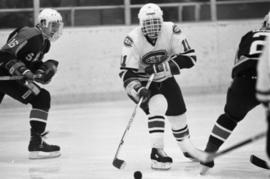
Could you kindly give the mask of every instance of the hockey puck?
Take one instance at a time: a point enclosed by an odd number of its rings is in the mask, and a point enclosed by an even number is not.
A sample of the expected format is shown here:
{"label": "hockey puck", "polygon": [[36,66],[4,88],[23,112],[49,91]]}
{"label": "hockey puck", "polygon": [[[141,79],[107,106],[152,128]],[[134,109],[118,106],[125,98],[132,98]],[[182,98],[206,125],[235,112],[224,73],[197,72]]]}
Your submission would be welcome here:
{"label": "hockey puck", "polygon": [[134,179],[142,179],[142,175],[141,171],[135,171],[134,174]]}

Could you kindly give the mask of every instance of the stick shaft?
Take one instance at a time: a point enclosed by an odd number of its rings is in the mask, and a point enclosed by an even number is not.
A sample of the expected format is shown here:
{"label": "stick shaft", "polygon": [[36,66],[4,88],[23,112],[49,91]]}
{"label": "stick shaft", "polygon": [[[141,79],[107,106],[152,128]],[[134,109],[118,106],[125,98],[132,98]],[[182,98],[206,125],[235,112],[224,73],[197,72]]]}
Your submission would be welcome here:
{"label": "stick shaft", "polygon": [[241,147],[248,144],[258,140],[266,136],[266,132],[262,132],[254,136],[249,138],[229,147],[228,148],[221,151],[215,154],[213,157],[214,158],[218,157],[227,153],[231,151]]}
{"label": "stick shaft", "polygon": [[23,79],[23,76],[0,76],[0,81],[4,81],[15,80],[19,80]]}
{"label": "stick shaft", "polygon": [[[114,159],[115,158],[117,158],[117,157],[122,145],[123,145],[126,134],[130,128],[136,114],[137,109],[141,104],[143,100],[143,98],[140,98],[138,103],[135,106],[131,116],[128,122],[128,124],[122,136],[116,152],[115,155]],[[146,86],[147,90],[149,88],[154,78],[154,74],[152,74],[149,78],[147,83]]]}

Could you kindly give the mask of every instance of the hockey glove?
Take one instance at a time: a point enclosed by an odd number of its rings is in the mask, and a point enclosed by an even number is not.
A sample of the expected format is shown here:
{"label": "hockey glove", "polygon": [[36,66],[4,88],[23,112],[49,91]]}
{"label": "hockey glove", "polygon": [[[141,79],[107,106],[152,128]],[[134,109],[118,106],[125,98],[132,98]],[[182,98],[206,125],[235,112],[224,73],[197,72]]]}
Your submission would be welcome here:
{"label": "hockey glove", "polygon": [[180,74],[180,69],[176,63],[172,60],[172,56],[168,61],[161,63],[152,65],[145,68],[145,73],[150,74],[156,73],[155,74],[155,79],[162,79],[170,77],[173,75]]}
{"label": "hockey glove", "polygon": [[36,76],[35,80],[40,83],[43,84],[48,84],[57,71],[57,68],[59,63],[57,61],[53,60],[49,59],[51,60],[48,60],[42,64],[40,68],[37,70],[35,74]]}
{"label": "hockey glove", "polygon": [[136,80],[133,81],[132,81],[127,85],[126,89],[127,93],[135,102],[139,102],[139,101],[141,97],[143,98],[143,102],[147,101],[150,95],[150,91],[146,88],[142,86],[140,82]]}
{"label": "hockey glove", "polygon": [[151,74],[156,73],[154,74],[162,73],[169,74],[173,75],[180,74],[180,69],[178,65],[174,60],[177,56],[178,55],[173,55],[171,56],[170,56],[168,61],[162,63],[156,64],[151,65],[153,66],[149,66],[145,68],[145,72],[148,74]]}
{"label": "hockey glove", "polygon": [[25,76],[23,77],[27,80],[33,81],[34,79],[34,74],[27,68],[23,62],[15,60],[10,60],[12,61],[7,62],[5,66],[7,70],[8,70],[11,75]]}

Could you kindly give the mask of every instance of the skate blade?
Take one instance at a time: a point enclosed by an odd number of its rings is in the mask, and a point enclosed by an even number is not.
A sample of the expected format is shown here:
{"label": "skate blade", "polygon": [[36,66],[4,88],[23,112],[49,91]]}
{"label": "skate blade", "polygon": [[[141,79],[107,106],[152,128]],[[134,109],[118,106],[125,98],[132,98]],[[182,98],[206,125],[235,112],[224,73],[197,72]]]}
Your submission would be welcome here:
{"label": "skate blade", "polygon": [[201,172],[200,170],[200,175],[204,175],[207,174],[210,169],[209,167],[205,166],[202,165]]}
{"label": "skate blade", "polygon": [[157,170],[169,170],[171,168],[172,164],[173,163],[166,162],[168,163],[163,163],[155,161],[156,160],[150,160],[152,161],[151,164],[151,168]]}
{"label": "skate blade", "polygon": [[29,155],[29,159],[43,159],[56,158],[62,155],[61,154],[59,151],[50,152],[34,151],[35,152],[30,152]]}

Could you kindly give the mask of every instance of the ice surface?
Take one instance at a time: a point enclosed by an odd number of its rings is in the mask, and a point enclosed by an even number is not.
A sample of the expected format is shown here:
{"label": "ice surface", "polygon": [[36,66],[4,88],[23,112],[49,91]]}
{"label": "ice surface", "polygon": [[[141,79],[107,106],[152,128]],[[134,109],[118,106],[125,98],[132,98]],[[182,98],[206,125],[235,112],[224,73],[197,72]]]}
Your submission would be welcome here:
{"label": "ice surface", "polygon": [[[119,157],[127,162],[127,167],[123,170],[118,170],[112,166],[113,158],[123,132],[134,108],[134,104],[129,101],[113,101],[111,102],[106,102],[52,106],[47,128],[50,132],[47,142],[60,145],[62,149],[62,156],[56,159],[34,160],[29,160],[28,157],[27,147],[29,139],[29,123],[28,119],[29,107],[25,107],[13,109],[4,107],[0,109],[0,179],[24,179],[28,178],[33,179],[69,179],[133,179],[133,171],[140,170],[143,174],[143,179],[192,179],[196,178],[211,179],[221,179],[254,178],[258,179],[265,178],[269,178],[269,171],[257,168],[249,163],[249,158],[250,154],[255,154],[261,157],[265,158],[265,139],[253,143],[231,152],[216,159],[216,165],[206,176],[199,176],[200,167],[198,163],[189,161],[188,159],[184,158],[173,137],[170,130],[170,124],[166,122],[165,147],[166,152],[175,160],[171,170],[167,171],[158,171],[150,169],[150,144],[147,129],[147,123],[145,115],[140,111],[138,111],[133,124],[127,135],[125,142],[120,152]],[[199,149],[204,149],[208,136],[217,117],[222,113],[225,99],[225,94],[202,95],[184,96],[188,109],[187,113],[192,141]],[[262,107],[257,107],[247,115],[245,119],[238,126],[232,135],[222,148],[225,148],[239,141],[262,131],[266,129],[266,122],[264,116],[264,111]]]}

